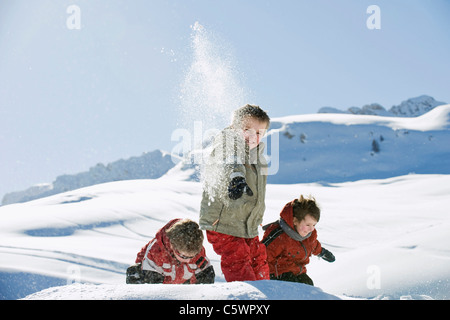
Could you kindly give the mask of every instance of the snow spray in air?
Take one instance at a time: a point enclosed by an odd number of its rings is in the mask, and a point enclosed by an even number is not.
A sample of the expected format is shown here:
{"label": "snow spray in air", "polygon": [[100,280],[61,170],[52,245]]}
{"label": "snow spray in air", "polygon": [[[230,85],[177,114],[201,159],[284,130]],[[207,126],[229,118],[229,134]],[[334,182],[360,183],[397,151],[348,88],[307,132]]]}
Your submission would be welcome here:
{"label": "snow spray in air", "polygon": [[205,163],[208,159],[209,150],[204,148],[218,133],[231,124],[233,111],[248,103],[248,94],[241,81],[242,75],[238,70],[230,47],[215,34],[204,27],[198,21],[191,28],[191,41],[192,57],[191,62],[185,73],[180,85],[178,120],[178,128],[173,132],[171,140],[180,142],[172,149],[172,153],[184,156],[185,162],[197,169],[197,178],[210,181],[217,179],[218,175],[212,174],[205,178]]}
{"label": "snow spray in air", "polygon": [[[175,148],[176,153],[186,156],[196,149],[201,149],[205,142],[209,140],[224,128],[231,123],[231,116],[233,111],[246,103],[246,96],[245,91],[239,80],[237,69],[232,56],[230,47],[214,33],[208,30],[197,21],[191,27],[191,45],[192,55],[191,62],[185,73],[180,85],[180,91],[178,105],[178,128],[172,135],[172,141],[182,141]],[[196,159],[195,163],[199,164],[201,159]]]}
{"label": "snow spray in air", "polygon": [[186,70],[184,79],[181,84],[180,92],[179,117],[179,127],[188,129],[193,132],[195,122],[200,122],[204,131],[211,129],[220,130],[230,124],[231,119],[231,115],[234,110],[247,103],[245,91],[239,80],[239,74],[232,56],[230,47],[222,40],[197,22],[191,27],[192,31],[191,37],[192,61],[188,69]]}
{"label": "snow spray in air", "polygon": [[235,61],[233,57],[231,48],[228,44],[198,22],[191,26],[191,47],[192,53],[191,62],[185,72],[180,85],[178,120],[178,128],[172,133],[172,141],[180,141],[172,150],[172,154],[182,155],[185,163],[196,168],[197,177],[204,181],[204,166],[208,159],[208,150],[204,148],[218,133],[231,124],[233,111],[248,103],[245,90],[241,83]]}

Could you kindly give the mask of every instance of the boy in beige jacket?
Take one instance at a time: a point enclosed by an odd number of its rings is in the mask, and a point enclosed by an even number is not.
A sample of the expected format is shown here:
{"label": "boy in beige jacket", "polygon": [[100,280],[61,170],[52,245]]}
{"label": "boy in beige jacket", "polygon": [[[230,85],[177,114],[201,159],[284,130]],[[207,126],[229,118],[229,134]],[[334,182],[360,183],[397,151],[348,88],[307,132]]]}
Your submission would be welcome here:
{"label": "boy in beige jacket", "polygon": [[221,267],[226,281],[247,281],[269,279],[269,269],[267,264],[265,246],[260,243],[258,235],[258,227],[262,221],[265,208],[265,196],[267,177],[267,164],[263,155],[264,144],[259,141],[265,135],[270,123],[270,118],[259,106],[247,105],[234,112],[232,125],[221,132],[215,139],[212,146],[212,150],[204,171],[204,189],[200,213],[200,227],[206,230],[207,238],[212,245],[216,253],[221,256]]}

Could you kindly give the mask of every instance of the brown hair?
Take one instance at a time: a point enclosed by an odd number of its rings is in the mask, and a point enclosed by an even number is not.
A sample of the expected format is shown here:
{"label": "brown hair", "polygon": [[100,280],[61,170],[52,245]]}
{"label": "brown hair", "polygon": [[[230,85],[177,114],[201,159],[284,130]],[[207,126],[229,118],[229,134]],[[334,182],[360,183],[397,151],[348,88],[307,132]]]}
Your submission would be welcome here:
{"label": "brown hair", "polygon": [[197,223],[191,220],[187,219],[183,219],[173,224],[169,229],[167,229],[166,233],[171,243],[177,251],[182,251],[188,254],[197,254],[202,249],[203,245],[203,234],[199,227]]}
{"label": "brown hair", "polygon": [[245,118],[250,117],[254,118],[260,121],[261,122],[266,122],[267,124],[267,128],[269,127],[270,123],[270,119],[266,112],[259,107],[259,106],[248,104],[234,111],[233,116],[233,125],[239,126]]}
{"label": "brown hair", "polygon": [[299,199],[294,200],[293,205],[293,214],[295,218],[299,221],[303,220],[308,213],[310,215],[318,222],[320,218],[320,209],[317,204],[315,199],[311,196],[305,199],[301,194]]}

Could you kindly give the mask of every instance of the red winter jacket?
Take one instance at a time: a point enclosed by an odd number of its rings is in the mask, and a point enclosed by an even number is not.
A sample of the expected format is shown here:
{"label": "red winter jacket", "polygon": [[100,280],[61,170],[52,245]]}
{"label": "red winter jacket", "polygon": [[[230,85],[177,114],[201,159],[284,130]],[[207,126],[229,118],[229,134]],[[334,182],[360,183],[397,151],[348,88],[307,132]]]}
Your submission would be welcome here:
{"label": "red winter jacket", "polygon": [[193,258],[187,263],[183,263],[177,260],[172,249],[171,250],[170,242],[166,234],[166,230],[170,228],[175,223],[181,219],[173,219],[156,233],[155,238],[142,248],[140,252],[137,254],[136,263],[142,263],[141,269],[156,272],[164,276],[164,284],[182,284],[187,282],[193,284],[197,283],[197,279],[196,276],[210,266],[209,260],[206,256],[206,253],[204,248]]}
{"label": "red winter jacket", "polygon": [[[294,239],[286,233],[283,229],[279,229],[279,233],[270,243],[271,233],[280,227],[280,221],[269,225],[265,231],[262,243],[269,243],[266,248],[270,274],[276,277],[284,273],[291,272],[296,275],[307,271],[305,266],[309,263],[309,258],[312,254],[317,255],[321,252],[322,248],[320,243],[317,239],[317,233],[315,229],[309,234],[306,239],[299,241]],[[290,228],[289,233],[293,232],[301,238],[301,236],[295,231],[293,221],[293,201],[285,205],[279,216],[286,223],[281,223],[286,228]]]}

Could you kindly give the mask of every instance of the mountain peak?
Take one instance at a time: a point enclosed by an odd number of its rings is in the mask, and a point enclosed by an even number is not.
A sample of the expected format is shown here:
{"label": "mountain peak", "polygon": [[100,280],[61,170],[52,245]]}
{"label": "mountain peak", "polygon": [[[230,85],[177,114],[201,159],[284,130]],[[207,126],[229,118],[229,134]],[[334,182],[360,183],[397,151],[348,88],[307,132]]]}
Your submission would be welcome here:
{"label": "mountain peak", "polygon": [[361,107],[351,107],[344,111],[331,107],[322,107],[317,113],[343,113],[350,114],[373,115],[385,116],[416,117],[424,114],[438,106],[446,104],[445,102],[436,101],[433,97],[426,95],[422,95],[402,102],[399,104],[401,105],[393,106],[387,111],[384,107],[377,103],[368,104]]}
{"label": "mountain peak", "polygon": [[426,113],[431,110],[438,106],[446,104],[447,103],[436,101],[432,96],[423,95],[415,98],[411,98],[407,100],[402,102],[399,106],[394,106],[388,111],[391,113],[398,116],[407,117],[412,117],[419,116]]}

